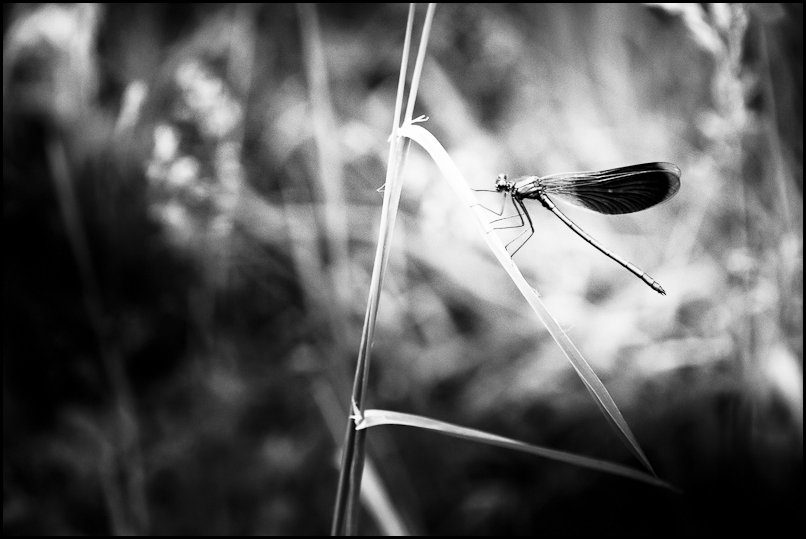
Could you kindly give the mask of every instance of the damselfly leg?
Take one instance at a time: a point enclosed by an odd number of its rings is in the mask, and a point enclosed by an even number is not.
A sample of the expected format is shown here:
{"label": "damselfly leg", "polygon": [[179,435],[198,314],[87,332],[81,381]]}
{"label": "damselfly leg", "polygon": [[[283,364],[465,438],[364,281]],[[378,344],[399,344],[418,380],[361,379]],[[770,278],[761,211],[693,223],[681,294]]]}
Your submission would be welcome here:
{"label": "damselfly leg", "polygon": [[511,257],[515,255],[526,243],[534,234],[534,227],[530,216],[523,203],[523,201],[512,196],[513,205],[521,218],[521,226],[524,226],[523,216],[525,216],[529,226],[529,231],[525,230],[505,246],[509,252],[509,246],[524,235],[527,235],[510,254]]}
{"label": "damselfly leg", "polygon": [[[489,223],[498,223],[513,219],[519,219],[517,224],[503,226],[497,225],[492,228],[498,230],[521,228],[528,224],[530,230],[525,230],[509,241],[505,246],[508,252],[511,245],[516,242],[520,241],[517,247],[509,254],[512,256],[529,240],[534,233],[534,228],[530,217],[524,206],[522,201],[517,199],[508,191],[503,191],[487,189],[474,189],[474,191],[483,192],[502,192],[502,201],[501,208],[497,211],[479,203],[479,206],[500,218],[494,219]],[[509,197],[515,210],[515,215],[503,216],[506,205],[507,197]],[[520,239],[525,235],[525,239]],[[523,219],[525,214],[526,220]]]}
{"label": "damselfly leg", "polygon": [[[500,193],[502,194],[501,201],[501,207],[498,211],[494,210],[483,204],[479,203],[477,205],[486,210],[500,217],[502,216],[505,208],[507,194],[506,192],[502,192],[496,189],[471,189],[475,192],[483,192]],[[490,222],[495,222],[494,220]]]}

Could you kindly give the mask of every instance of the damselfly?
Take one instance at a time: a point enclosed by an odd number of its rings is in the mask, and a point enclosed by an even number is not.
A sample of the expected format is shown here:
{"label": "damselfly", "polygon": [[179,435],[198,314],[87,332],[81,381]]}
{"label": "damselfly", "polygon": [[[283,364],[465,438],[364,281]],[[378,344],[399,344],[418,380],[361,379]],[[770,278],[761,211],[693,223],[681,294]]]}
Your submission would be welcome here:
{"label": "damselfly", "polygon": [[555,206],[549,195],[556,196],[562,200],[603,214],[625,214],[644,210],[671,198],[680,188],[680,169],[672,163],[654,162],[600,171],[563,173],[540,177],[527,175],[510,182],[503,173],[498,176],[493,192],[501,192],[504,196],[502,207],[496,215],[502,215],[508,194],[518,215],[497,219],[493,222],[519,217],[520,224],[501,228],[519,228],[528,224],[529,228],[510,242],[507,247],[529,232],[512,252],[513,256],[534,233],[534,226],[523,199],[535,199],[540,201],[544,207],[553,213],[578,235],[603,253],[623,266],[642,280],[654,290],[665,296],[665,291],[658,282],[641,269],[603,246],[578,226]]}

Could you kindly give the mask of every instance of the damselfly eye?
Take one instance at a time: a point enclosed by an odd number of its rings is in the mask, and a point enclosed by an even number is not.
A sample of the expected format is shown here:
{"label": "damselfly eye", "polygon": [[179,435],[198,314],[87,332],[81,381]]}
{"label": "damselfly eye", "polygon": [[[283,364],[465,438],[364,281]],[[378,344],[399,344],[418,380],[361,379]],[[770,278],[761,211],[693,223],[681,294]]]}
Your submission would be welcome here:
{"label": "damselfly eye", "polygon": [[496,183],[496,187],[499,191],[505,188],[507,184],[507,175],[502,173],[497,176]]}

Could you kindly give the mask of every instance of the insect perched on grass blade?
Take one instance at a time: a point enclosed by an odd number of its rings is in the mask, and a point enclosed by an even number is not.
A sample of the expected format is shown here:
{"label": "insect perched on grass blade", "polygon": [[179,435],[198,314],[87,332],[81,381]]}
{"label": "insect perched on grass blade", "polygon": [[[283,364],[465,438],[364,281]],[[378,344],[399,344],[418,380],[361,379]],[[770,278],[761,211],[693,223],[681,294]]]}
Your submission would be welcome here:
{"label": "insect perched on grass blade", "polygon": [[[525,176],[509,182],[504,174],[498,175],[493,192],[504,193],[504,204],[508,193],[518,215],[497,219],[493,222],[519,217],[520,224],[497,228],[519,228],[528,224],[529,228],[507,244],[507,248],[513,243],[526,235],[512,252],[513,256],[534,233],[534,227],[530,216],[524,204],[523,199],[535,199],[564,222],[571,229],[589,243],[636,275],[654,290],[665,296],[665,292],[660,284],[638,267],[606,248],[584,231],[556,207],[549,194],[565,201],[604,214],[625,214],[644,210],[671,198],[680,188],[680,169],[672,163],[654,162],[623,167],[602,171],[562,173],[542,177],[534,176]],[[499,212],[492,211],[498,215],[503,215],[504,205]]]}

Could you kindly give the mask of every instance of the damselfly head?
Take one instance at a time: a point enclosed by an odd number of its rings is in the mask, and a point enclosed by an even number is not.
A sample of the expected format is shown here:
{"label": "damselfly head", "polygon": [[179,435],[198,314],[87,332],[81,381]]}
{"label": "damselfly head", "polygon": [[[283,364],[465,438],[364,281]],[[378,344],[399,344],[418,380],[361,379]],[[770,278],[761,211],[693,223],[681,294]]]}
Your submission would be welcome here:
{"label": "damselfly head", "polygon": [[510,183],[507,179],[507,175],[502,173],[498,175],[495,185],[497,191],[504,191],[509,189]]}

